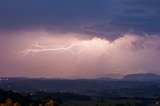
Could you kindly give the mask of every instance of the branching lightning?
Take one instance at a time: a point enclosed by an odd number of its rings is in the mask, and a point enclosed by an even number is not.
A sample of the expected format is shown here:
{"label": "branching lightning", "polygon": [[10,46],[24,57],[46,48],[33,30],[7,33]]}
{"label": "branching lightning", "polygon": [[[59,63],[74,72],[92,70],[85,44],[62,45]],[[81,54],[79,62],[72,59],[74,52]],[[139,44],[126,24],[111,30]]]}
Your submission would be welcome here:
{"label": "branching lightning", "polygon": [[[32,55],[32,56],[42,52],[69,52],[73,54],[79,54],[85,50],[88,46],[89,45],[88,41],[86,41],[82,43],[74,43],[66,47],[64,46],[66,45],[54,45],[54,47],[44,46],[38,44],[38,43],[34,45],[32,45],[26,49],[22,51],[18,52],[19,53],[23,55],[24,56],[28,55]],[[76,51],[74,51],[73,48],[78,48],[76,47],[81,47]]]}

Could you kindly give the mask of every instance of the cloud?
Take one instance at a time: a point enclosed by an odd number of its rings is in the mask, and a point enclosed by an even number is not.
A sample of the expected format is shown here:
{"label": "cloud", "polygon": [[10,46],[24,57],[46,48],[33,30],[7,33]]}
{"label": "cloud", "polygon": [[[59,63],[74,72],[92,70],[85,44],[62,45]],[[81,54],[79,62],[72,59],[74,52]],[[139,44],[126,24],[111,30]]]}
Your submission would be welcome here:
{"label": "cloud", "polygon": [[71,0],[33,0],[22,1],[20,0],[16,0],[12,1],[6,0],[4,1],[0,1],[0,26],[1,32],[5,31],[34,30],[45,30],[54,32],[73,33],[90,34],[90,36],[97,36],[102,37],[113,40],[123,35],[127,32],[132,32],[138,34],[142,34],[146,33],[150,35],[154,34],[159,33],[160,21],[160,17],[159,13],[160,8],[159,5],[160,1],[158,0],[151,1],[149,0],[119,0],[120,1],[114,0],[86,0],[88,1],[80,0],[75,1]]}
{"label": "cloud", "polygon": [[[70,33],[72,34],[66,34],[56,35],[56,33],[40,32],[25,32],[21,33],[16,33],[12,35],[5,35],[1,36],[0,43],[0,48],[1,50],[0,59],[1,57],[0,64],[1,69],[0,74],[3,76],[18,76],[41,77],[49,77],[72,78],[87,78],[104,77],[111,74],[126,74],[133,73],[150,72],[159,73],[160,67],[159,68],[160,58],[159,60],[160,54],[160,37],[157,35],[147,35],[143,36],[128,34],[126,34],[111,42],[109,40],[96,37],[93,38],[89,35],[85,35]],[[75,54],[68,51],[47,51],[41,52],[34,54],[30,53],[24,56],[17,52],[28,49],[28,47],[32,45],[37,43],[41,46],[54,49],[61,47],[67,47],[73,44],[81,44],[85,42],[87,42],[87,47],[79,54]],[[69,49],[73,51],[78,51],[82,49],[85,45],[76,45]],[[40,49],[35,47],[33,49],[34,50]]]}
{"label": "cloud", "polygon": [[[63,77],[67,78],[80,77],[91,78],[116,73],[122,74],[144,72],[152,72],[159,73],[160,67],[159,68],[160,46],[160,29],[159,31],[160,23],[160,6],[159,8],[160,1],[158,0],[150,1],[152,0],[44,0],[29,0],[25,1],[19,0],[9,1],[11,0],[0,0],[0,51],[1,49],[0,58],[0,67],[1,69],[0,74],[4,76],[18,76],[47,77]],[[17,52],[27,49],[30,46],[37,43],[43,46],[49,46],[49,48],[58,48],[54,45],[60,45],[64,47],[69,47],[70,52],[65,51],[36,53],[34,57],[30,54],[23,57],[19,54]],[[83,42],[88,42],[87,46],[83,52],[77,55],[70,53],[78,51],[84,48],[83,46],[71,46],[74,43],[81,43]],[[31,48],[37,49],[37,47],[33,47]]]}

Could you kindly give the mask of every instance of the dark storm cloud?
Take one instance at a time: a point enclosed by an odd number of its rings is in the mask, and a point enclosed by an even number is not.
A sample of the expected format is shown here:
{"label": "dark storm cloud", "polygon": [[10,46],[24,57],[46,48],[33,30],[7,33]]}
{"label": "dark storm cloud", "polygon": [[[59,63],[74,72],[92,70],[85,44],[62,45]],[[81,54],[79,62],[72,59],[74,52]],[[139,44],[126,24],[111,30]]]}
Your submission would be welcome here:
{"label": "dark storm cloud", "polygon": [[0,27],[1,31],[15,30],[42,29],[53,31],[65,32],[69,32],[84,33],[94,35],[98,35],[103,37],[107,37],[113,39],[118,36],[124,33],[129,32],[137,33],[142,34],[144,33],[151,34],[159,33],[160,21],[160,10],[159,3],[160,5],[160,0],[13,0],[0,0]]}

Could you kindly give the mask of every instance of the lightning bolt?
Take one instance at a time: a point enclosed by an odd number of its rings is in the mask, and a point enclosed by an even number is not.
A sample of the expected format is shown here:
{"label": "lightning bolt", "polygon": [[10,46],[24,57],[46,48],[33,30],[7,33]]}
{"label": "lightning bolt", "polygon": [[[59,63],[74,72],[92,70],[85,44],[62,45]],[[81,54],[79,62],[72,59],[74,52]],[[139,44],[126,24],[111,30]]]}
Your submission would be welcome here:
{"label": "lightning bolt", "polygon": [[[55,47],[54,48],[52,47],[39,45],[37,42],[35,45],[30,45],[32,46],[28,47],[29,48],[22,51],[18,52],[18,53],[23,55],[24,56],[29,55],[33,55],[33,56],[39,53],[44,52],[69,52],[73,54],[79,54],[85,50],[88,46],[89,44],[88,41],[81,43],[74,43],[66,47],[64,46],[66,45],[54,45]],[[76,47],[79,46],[81,47],[80,50],[76,51],[73,50],[74,47]]]}

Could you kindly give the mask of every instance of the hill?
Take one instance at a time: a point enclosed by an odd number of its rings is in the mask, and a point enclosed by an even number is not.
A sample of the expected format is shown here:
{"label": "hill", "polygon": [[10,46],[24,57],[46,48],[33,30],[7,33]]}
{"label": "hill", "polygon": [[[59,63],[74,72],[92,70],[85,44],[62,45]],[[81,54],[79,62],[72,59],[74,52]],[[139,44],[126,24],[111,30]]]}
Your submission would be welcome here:
{"label": "hill", "polygon": [[145,74],[139,73],[141,74],[133,74],[127,75],[122,78],[123,81],[160,81],[160,76],[156,74],[152,73],[143,73]]}

